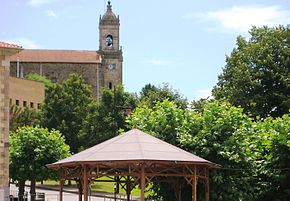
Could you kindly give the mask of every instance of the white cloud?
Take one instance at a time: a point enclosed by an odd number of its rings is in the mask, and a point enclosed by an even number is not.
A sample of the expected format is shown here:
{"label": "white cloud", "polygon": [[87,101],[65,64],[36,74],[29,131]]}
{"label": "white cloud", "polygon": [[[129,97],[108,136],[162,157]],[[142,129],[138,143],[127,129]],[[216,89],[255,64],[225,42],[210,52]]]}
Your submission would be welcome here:
{"label": "white cloud", "polygon": [[198,100],[202,98],[212,98],[212,92],[211,94],[212,89],[200,89],[202,90],[198,90],[196,96],[195,100]]}
{"label": "white cloud", "polygon": [[166,60],[152,59],[153,60],[149,60],[145,63],[148,63],[154,65],[161,66],[165,66],[170,64],[170,61]]}
{"label": "white cloud", "polygon": [[257,7],[245,7],[235,6],[231,8],[199,14],[198,16],[189,14],[185,15],[184,18],[188,19],[197,17],[203,20],[203,21],[216,22],[218,23],[218,28],[222,28],[223,31],[233,31],[246,32],[250,30],[253,25],[258,26],[265,26],[263,25],[272,26],[276,26],[280,24],[286,25],[290,20],[290,11],[284,9],[279,6]]}
{"label": "white cloud", "polygon": [[12,39],[10,40],[6,40],[7,42],[19,45],[23,47],[23,48],[30,49],[36,49],[40,48],[36,43],[36,42],[29,39],[23,37],[19,37],[19,38]]}
{"label": "white cloud", "polygon": [[28,3],[30,5],[34,7],[38,7],[41,6],[45,4],[49,4],[60,0],[29,0]]}
{"label": "white cloud", "polygon": [[46,10],[46,15],[50,17],[54,17],[53,18],[57,17],[56,13],[52,10]]}

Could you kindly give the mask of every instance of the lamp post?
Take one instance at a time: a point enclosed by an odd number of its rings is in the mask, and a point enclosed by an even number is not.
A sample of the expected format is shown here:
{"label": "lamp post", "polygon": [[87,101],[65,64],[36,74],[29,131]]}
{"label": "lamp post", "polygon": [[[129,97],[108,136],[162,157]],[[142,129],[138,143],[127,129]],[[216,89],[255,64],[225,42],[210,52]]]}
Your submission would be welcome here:
{"label": "lamp post", "polygon": [[[132,107],[128,106],[120,106],[116,105],[116,89],[114,86],[113,97],[113,123],[114,131],[113,131],[115,136],[117,136],[118,132],[117,133],[118,128],[118,124],[117,120],[118,110],[123,110],[127,111],[122,115],[130,115],[132,111]],[[114,201],[117,201],[117,195],[119,192],[119,176],[114,176]]]}

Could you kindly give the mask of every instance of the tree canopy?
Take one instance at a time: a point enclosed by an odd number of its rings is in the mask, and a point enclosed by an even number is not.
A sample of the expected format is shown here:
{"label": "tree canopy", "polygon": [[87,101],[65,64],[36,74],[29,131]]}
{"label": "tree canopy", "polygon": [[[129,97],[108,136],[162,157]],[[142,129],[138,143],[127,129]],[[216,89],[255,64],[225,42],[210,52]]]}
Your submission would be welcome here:
{"label": "tree canopy", "polygon": [[[129,128],[135,127],[147,132],[159,138],[215,163],[222,165],[222,169],[212,170],[210,174],[211,197],[213,200],[220,201],[228,200],[235,201],[247,200],[252,201],[278,201],[290,199],[289,188],[289,183],[290,175],[289,171],[290,141],[289,135],[290,131],[290,118],[288,113],[279,118],[268,117],[264,119],[253,119],[243,112],[243,108],[233,106],[227,102],[209,101],[202,101],[202,104],[198,104],[198,110],[184,109],[179,108],[174,102],[166,100],[156,103],[154,107],[144,105],[137,107],[132,115],[127,119]],[[155,191],[154,198],[158,200],[165,200],[169,201],[174,200],[170,193],[170,186],[162,184],[153,184],[153,190]],[[188,195],[190,188],[184,188],[182,201],[191,198]],[[203,189],[199,189],[201,193]]]}
{"label": "tree canopy", "polygon": [[89,113],[91,105],[95,102],[92,96],[91,88],[84,81],[82,77],[76,74],[71,74],[67,80],[62,83],[56,83],[48,88],[46,93],[46,97],[42,109],[42,126],[46,127],[50,129],[56,129],[60,131],[65,138],[67,144],[70,145],[71,152],[76,154],[81,146],[82,141],[81,137],[79,133],[83,126],[83,121]]}
{"label": "tree canopy", "polygon": [[187,99],[182,96],[179,92],[170,88],[168,83],[166,83],[161,86],[157,86],[149,84],[145,85],[142,89],[140,93],[140,97],[139,99],[141,104],[145,104],[150,107],[152,107],[154,106],[156,102],[160,102],[166,99],[167,99],[176,103],[177,106],[184,109],[187,108]]}
{"label": "tree canopy", "polygon": [[83,148],[87,148],[104,141],[118,134],[118,130],[122,131],[126,130],[125,124],[125,120],[126,116],[130,114],[134,109],[137,103],[137,99],[136,95],[129,93],[124,91],[123,85],[116,85],[114,89],[102,88],[101,92],[101,96],[99,102],[95,104],[91,104],[89,107],[90,110],[87,115],[83,122],[83,126],[80,132],[83,139],[85,139],[83,144]]}
{"label": "tree canopy", "polygon": [[9,169],[12,180],[17,181],[19,186],[19,193],[23,195],[24,189],[24,182],[30,179],[31,183],[31,193],[34,194],[35,192],[35,181],[40,181],[45,180],[52,177],[52,171],[46,168],[46,164],[54,163],[59,160],[69,156],[69,146],[65,144],[65,140],[58,131],[54,130],[49,131],[46,129],[36,126],[37,127],[29,126],[19,127],[16,131],[10,133],[10,137],[9,141],[10,145],[9,151],[10,163]]}
{"label": "tree canopy", "polygon": [[[216,102],[209,102],[204,104],[204,108],[202,113],[181,109],[173,102],[165,100],[162,102],[158,102],[152,109],[145,105],[138,107],[128,120],[130,127],[136,127],[172,144],[173,144],[218,164],[222,164],[224,168],[237,169],[245,168],[250,170],[251,165],[247,160],[245,153],[239,143],[245,137],[241,135],[235,135],[235,130],[243,126],[251,123],[251,119],[244,114],[241,108],[237,108],[225,103],[221,104]],[[251,176],[251,171],[228,172],[226,171],[217,171],[212,173],[211,177],[212,193],[211,197],[215,200],[239,200],[242,198],[251,198],[254,192],[254,188],[248,188],[252,183]],[[160,185],[156,190],[158,195],[169,201],[174,200],[168,193],[168,185]],[[183,197],[182,201],[189,198]]]}
{"label": "tree canopy", "polygon": [[290,87],[289,83],[290,71],[290,29],[283,26],[271,28],[265,26],[261,28],[253,27],[249,32],[251,36],[248,40],[240,36],[237,39],[237,46],[226,59],[226,64],[221,75],[219,75],[217,85],[214,87],[213,92],[214,97],[221,100],[226,100],[236,106],[241,106],[247,112],[255,116],[265,117],[268,115],[275,117],[281,116],[289,112],[290,106]]}

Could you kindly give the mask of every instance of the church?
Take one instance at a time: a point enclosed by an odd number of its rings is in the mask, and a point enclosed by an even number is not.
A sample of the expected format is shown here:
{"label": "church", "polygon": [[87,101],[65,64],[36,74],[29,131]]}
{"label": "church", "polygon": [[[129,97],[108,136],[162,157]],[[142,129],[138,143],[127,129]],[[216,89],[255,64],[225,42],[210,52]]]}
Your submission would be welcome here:
{"label": "church", "polygon": [[100,16],[99,25],[99,50],[94,51],[84,50],[65,50],[25,49],[10,58],[10,76],[23,78],[27,74],[31,72],[37,73],[46,77],[54,82],[62,82],[68,78],[69,74],[74,73],[80,74],[84,78],[85,82],[91,86],[93,94],[97,100],[100,96],[100,89],[103,87],[114,88],[115,84],[122,83],[122,69],[123,59],[122,50],[120,44],[120,22],[119,17],[114,14],[112,10],[112,6],[110,1],[108,0],[107,9],[104,15]]}

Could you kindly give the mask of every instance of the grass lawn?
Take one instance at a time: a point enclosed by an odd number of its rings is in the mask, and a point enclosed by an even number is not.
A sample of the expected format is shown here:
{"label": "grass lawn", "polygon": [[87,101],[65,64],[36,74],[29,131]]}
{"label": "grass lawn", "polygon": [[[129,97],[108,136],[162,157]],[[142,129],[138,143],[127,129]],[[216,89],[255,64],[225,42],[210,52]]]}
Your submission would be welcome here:
{"label": "grass lawn", "polygon": [[[114,193],[114,182],[94,182],[92,186],[92,190],[95,191],[110,193]],[[59,181],[49,180],[43,182],[44,185],[54,185],[58,186],[59,185]],[[132,190],[131,194],[134,196],[139,196],[140,194],[140,190],[138,186],[137,186]],[[118,194],[125,195],[127,195],[126,194],[125,190],[120,187],[120,193]],[[100,179],[103,180],[109,181],[110,180],[108,177],[104,177]],[[72,187],[76,187],[76,184],[73,180],[72,183]],[[40,184],[39,182],[38,184]]]}

